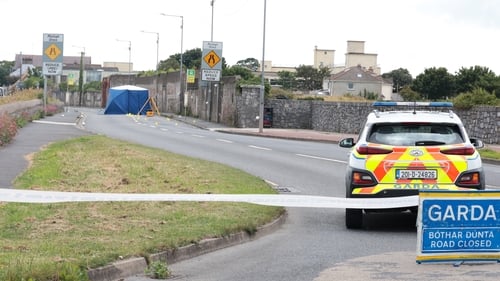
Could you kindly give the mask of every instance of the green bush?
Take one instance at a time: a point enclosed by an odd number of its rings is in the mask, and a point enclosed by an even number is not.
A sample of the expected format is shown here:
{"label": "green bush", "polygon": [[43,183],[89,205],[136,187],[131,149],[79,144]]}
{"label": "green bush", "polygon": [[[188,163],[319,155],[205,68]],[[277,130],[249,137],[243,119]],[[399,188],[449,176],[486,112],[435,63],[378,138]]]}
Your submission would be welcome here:
{"label": "green bush", "polygon": [[0,117],[0,146],[2,146],[10,142],[14,137],[17,133],[17,129],[18,129],[16,122],[9,114],[5,113],[3,113]]}
{"label": "green bush", "polygon": [[498,99],[494,93],[490,93],[482,88],[476,88],[470,92],[462,93],[455,97],[453,100],[454,107],[461,109],[469,109],[476,105],[489,105],[493,106],[500,105],[500,99]]}

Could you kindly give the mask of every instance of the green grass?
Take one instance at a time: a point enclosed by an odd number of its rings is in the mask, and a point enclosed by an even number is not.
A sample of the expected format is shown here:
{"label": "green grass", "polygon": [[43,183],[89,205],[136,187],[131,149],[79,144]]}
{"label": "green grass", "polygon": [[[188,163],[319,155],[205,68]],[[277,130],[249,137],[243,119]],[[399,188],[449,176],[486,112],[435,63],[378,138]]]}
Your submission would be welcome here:
{"label": "green grass", "polygon": [[[283,208],[241,203],[201,202],[91,202],[85,203],[30,204],[18,203],[0,203],[0,280],[18,280],[32,278],[36,280],[50,280],[63,270],[71,272],[76,268],[85,269],[98,267],[117,260],[121,257],[144,256],[164,250],[186,245],[207,238],[219,237],[241,231],[254,232],[256,228],[276,218],[284,212]],[[27,189],[88,192],[159,193],[268,194],[276,193],[262,180],[236,169],[215,163],[183,156],[107,138],[103,136],[88,136],[52,144],[33,157],[31,167],[15,181],[16,188]]]}
{"label": "green grass", "polygon": [[500,160],[500,152],[491,149],[485,148],[483,149],[479,149],[478,151],[483,159],[489,159],[496,160]]}

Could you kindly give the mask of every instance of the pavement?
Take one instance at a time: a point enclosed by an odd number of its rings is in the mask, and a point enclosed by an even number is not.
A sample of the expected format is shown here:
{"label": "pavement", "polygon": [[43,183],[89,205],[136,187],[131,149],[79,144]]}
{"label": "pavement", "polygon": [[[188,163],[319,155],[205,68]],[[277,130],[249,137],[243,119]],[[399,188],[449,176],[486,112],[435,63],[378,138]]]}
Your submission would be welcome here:
{"label": "pavement", "polygon": [[169,118],[173,118],[179,121],[204,129],[213,130],[227,133],[242,134],[266,137],[301,140],[337,143],[342,139],[348,137],[356,138],[358,135],[318,131],[305,129],[290,129],[268,128],[263,128],[262,131],[257,128],[235,128],[216,123],[208,122],[203,120],[182,116],[169,116]]}
{"label": "pavement", "polygon": [[[455,265],[445,264],[434,264],[418,265],[415,261],[415,252],[391,252],[378,255],[363,257],[346,261],[323,271],[314,281],[341,280],[371,280],[375,279],[392,280],[497,280],[500,273],[499,263]],[[20,129],[13,142],[0,147],[0,188],[12,188],[12,181],[29,166],[31,155],[39,151],[49,143],[90,134],[80,127],[78,122],[80,114],[77,110],[71,110],[30,123],[24,128]],[[247,134],[256,136],[338,143],[343,137],[357,137],[356,135],[342,134],[309,130],[265,128],[261,131],[257,128],[241,129],[229,127],[192,118],[179,116],[169,117],[205,129],[237,134]],[[207,240],[195,245],[176,250],[176,256],[171,252],[159,253],[156,258],[166,258],[169,263],[191,258],[201,254],[254,239],[272,232],[285,221],[285,216],[259,229],[256,236],[250,237],[243,234],[235,234],[229,238]],[[135,258],[127,260],[122,260],[105,267],[90,270],[89,275],[92,281],[140,281],[153,280],[143,275],[146,265],[145,258]],[[500,145],[489,145],[486,147],[500,151]]]}

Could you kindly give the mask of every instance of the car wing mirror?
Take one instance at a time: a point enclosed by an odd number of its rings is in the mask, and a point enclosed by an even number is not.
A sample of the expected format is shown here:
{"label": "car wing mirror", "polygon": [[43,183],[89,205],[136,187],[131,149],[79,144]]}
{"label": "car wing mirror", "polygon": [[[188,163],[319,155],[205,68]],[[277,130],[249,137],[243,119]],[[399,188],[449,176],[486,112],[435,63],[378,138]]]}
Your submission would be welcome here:
{"label": "car wing mirror", "polygon": [[349,148],[353,147],[355,145],[354,138],[344,138],[346,139],[342,139],[339,143],[339,145],[340,147]]}
{"label": "car wing mirror", "polygon": [[483,148],[484,146],[484,145],[483,141],[477,138],[470,138],[470,142],[472,143],[475,148]]}

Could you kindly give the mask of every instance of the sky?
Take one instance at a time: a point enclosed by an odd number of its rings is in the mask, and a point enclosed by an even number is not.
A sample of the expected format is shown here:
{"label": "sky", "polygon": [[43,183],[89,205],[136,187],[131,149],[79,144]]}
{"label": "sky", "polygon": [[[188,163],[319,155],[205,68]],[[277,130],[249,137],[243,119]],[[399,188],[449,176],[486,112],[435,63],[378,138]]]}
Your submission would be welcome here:
{"label": "sky", "polygon": [[77,1],[55,0],[48,1],[32,0],[0,0],[0,19],[2,26],[0,33],[0,60],[13,61],[17,53],[42,55],[44,33],[64,34],[63,55],[68,56],[79,56],[84,49],[86,55],[91,57],[93,65],[105,62],[129,62],[129,53],[135,71],[155,69],[158,45],[159,60],[164,60],[174,54],[184,51],[203,47],[203,41],[222,42],[222,55],[230,66],[247,58],[271,61],[273,66],[297,67],[301,65],[314,65],[314,48],[335,50],[334,65],[344,65],[348,40],[365,41],[365,53],[377,54],[377,62],[383,74],[399,68],[405,68],[415,77],[427,68],[444,67],[453,74],[463,67],[468,68],[476,65],[486,67],[500,75],[500,6],[496,0],[361,0],[354,1],[326,0],[215,0],[211,6],[212,0],[95,0]]}

